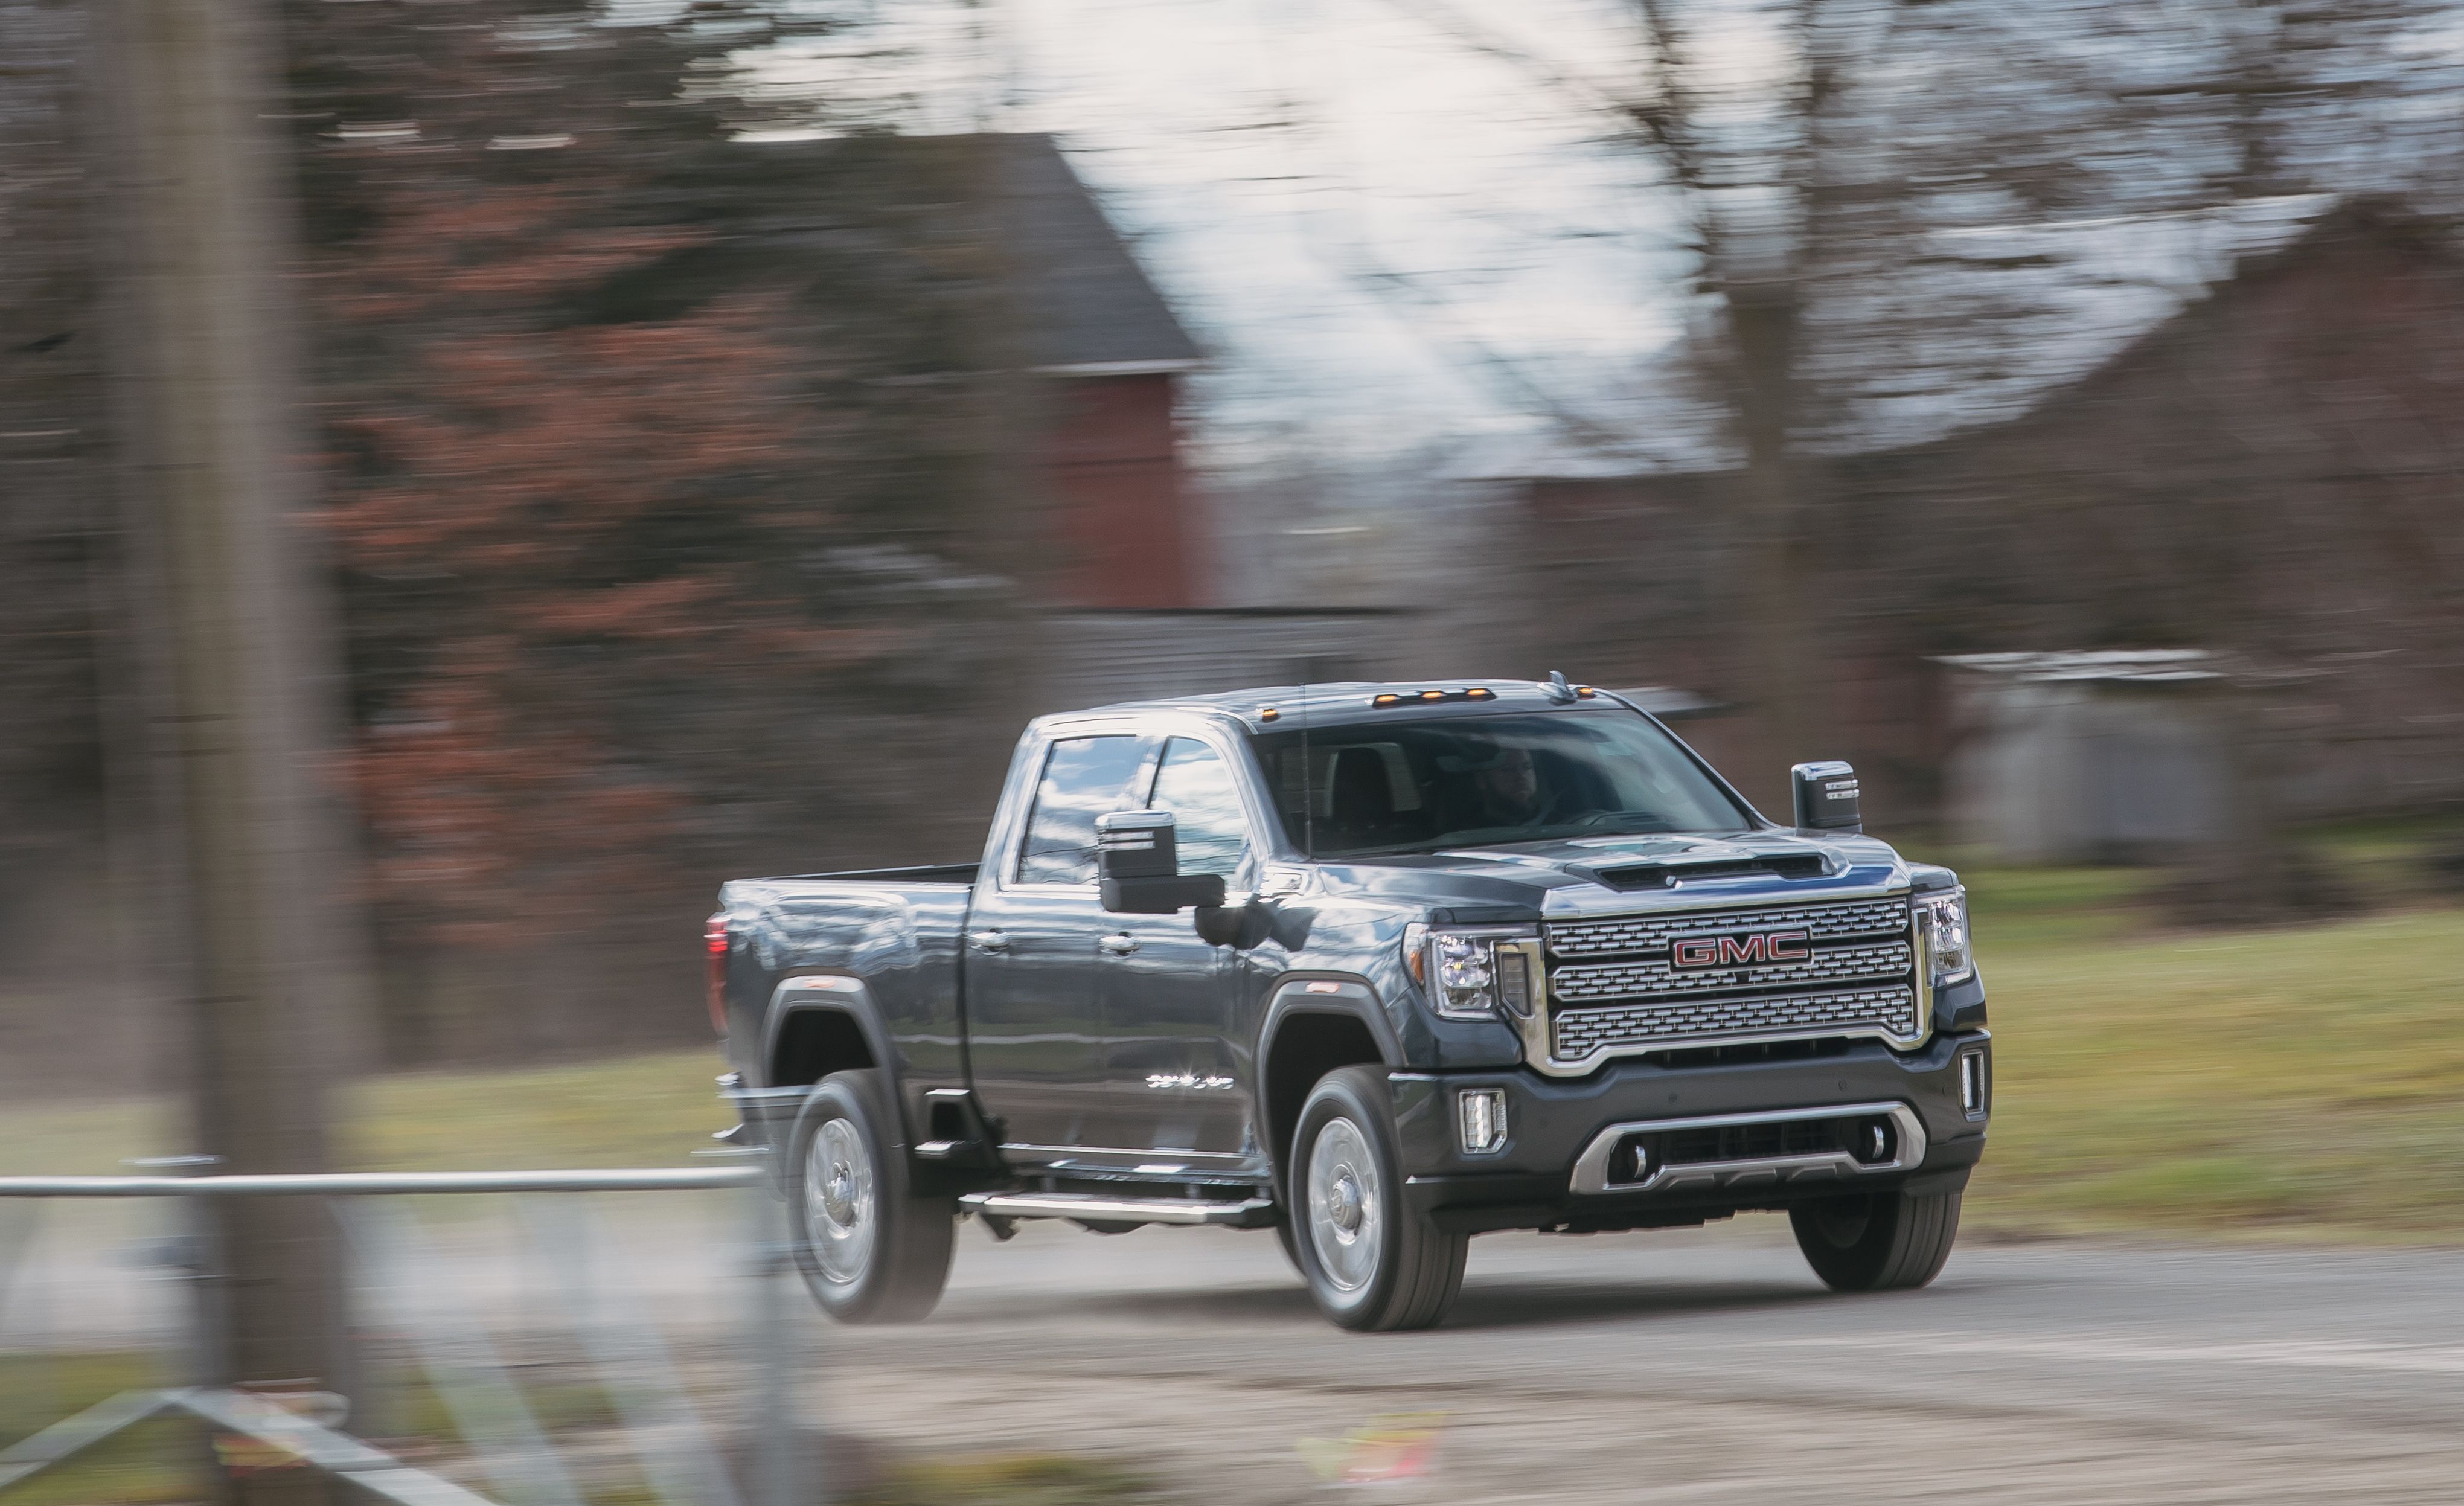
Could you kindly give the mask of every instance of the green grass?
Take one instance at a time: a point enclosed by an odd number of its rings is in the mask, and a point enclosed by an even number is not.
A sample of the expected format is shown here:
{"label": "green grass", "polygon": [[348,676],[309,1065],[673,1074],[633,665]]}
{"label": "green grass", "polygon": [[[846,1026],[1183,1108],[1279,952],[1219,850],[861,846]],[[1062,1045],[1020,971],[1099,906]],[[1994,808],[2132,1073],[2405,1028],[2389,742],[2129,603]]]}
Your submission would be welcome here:
{"label": "green grass", "polygon": [[[132,1506],[203,1498],[205,1437],[198,1425],[176,1418],[156,1417],[15,1488],[7,1496],[10,1506],[76,1506],[91,1502],[127,1503]],[[119,1352],[0,1356],[0,1440],[10,1441],[121,1392],[163,1384],[155,1357]]]}
{"label": "green grass", "polygon": [[2464,1237],[2464,913],[2445,907],[2268,931],[2185,935],[2115,928],[2089,944],[2042,938],[2001,944],[1987,903],[1975,921],[1996,1034],[1996,1111],[1991,1150],[1969,1197],[1970,1218],[1982,1225],[2074,1230],[2277,1233],[2440,1239]]}
{"label": "green grass", "polygon": [[1104,1461],[1061,1454],[1037,1453],[940,1461],[902,1461],[891,1464],[881,1481],[852,1497],[852,1506],[1089,1506],[1151,1498],[1153,1487],[1140,1476]]}
{"label": "green grass", "polygon": [[[517,1071],[402,1074],[348,1087],[340,1102],[340,1162],[349,1169],[499,1169],[679,1164],[735,1119],[712,1085],[720,1064],[715,1052],[703,1047],[578,1065]],[[86,1105],[42,1105],[0,1114],[0,1174],[103,1174],[120,1170],[125,1159],[185,1150],[175,1116],[160,1102],[133,1100]]]}

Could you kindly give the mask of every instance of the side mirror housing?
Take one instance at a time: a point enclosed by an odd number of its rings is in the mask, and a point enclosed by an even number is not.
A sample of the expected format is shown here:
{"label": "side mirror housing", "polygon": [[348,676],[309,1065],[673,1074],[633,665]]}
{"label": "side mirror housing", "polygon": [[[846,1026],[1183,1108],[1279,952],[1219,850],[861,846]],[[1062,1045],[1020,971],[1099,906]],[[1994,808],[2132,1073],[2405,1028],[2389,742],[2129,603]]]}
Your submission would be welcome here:
{"label": "side mirror housing", "polygon": [[1099,887],[1102,908],[1109,913],[1168,915],[1196,906],[1221,906],[1226,892],[1221,875],[1181,875],[1177,871],[1176,817],[1166,810],[1119,811],[1097,818]]}
{"label": "side mirror housing", "polygon": [[1798,830],[1862,833],[1859,781],[1850,764],[1835,761],[1795,764],[1792,770],[1794,823]]}

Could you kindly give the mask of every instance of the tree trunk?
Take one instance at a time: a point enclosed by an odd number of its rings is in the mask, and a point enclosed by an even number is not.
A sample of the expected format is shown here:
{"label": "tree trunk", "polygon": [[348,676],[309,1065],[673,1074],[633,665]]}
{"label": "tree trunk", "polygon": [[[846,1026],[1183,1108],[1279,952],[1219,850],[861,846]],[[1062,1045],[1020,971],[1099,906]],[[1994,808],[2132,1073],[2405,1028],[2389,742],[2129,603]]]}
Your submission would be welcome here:
{"label": "tree trunk", "polygon": [[1812,650],[1805,536],[1809,472],[1794,453],[1796,362],[1802,310],[1799,290],[1793,278],[1733,284],[1727,291],[1734,362],[1735,408],[1746,455],[1741,504],[1734,512],[1729,556],[1736,582],[1732,598],[1743,611],[1744,682],[1737,698],[1752,710],[1756,764],[1744,783],[1774,818],[1785,819],[1784,774],[1789,764],[1824,755],[1807,745],[1819,719],[1809,698],[1817,678],[1808,661]]}
{"label": "tree trunk", "polygon": [[[257,0],[105,0],[97,7],[99,121],[113,132],[115,417],[124,447],[123,488],[168,701],[156,719],[181,824],[179,897],[159,910],[185,929],[195,1145],[231,1172],[316,1172],[328,1167],[327,1087],[355,1039],[346,1027],[362,998],[339,822],[319,759],[334,727],[331,614],[291,516],[300,497],[288,297],[289,171],[278,122],[276,32]],[[222,1302],[208,1360],[210,1382],[339,1384],[343,1372],[340,1236],[330,1214],[313,1199],[217,1202]],[[318,1476],[293,1468],[257,1473],[233,1484],[247,1500],[323,1498]]]}

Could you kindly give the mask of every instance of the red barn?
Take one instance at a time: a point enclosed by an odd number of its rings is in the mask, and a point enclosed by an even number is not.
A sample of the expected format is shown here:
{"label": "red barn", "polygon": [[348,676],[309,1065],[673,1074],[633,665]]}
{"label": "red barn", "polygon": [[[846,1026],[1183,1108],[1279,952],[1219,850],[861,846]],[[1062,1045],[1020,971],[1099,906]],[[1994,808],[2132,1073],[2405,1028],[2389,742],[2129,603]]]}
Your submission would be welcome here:
{"label": "red barn", "polygon": [[1200,363],[1200,353],[1048,135],[1016,135],[1002,140],[1002,216],[1031,368],[1053,383],[1045,446],[1045,484],[1056,509],[1052,584],[1061,607],[1106,609],[1170,609],[1205,605],[1209,594],[1195,557],[1200,543],[1178,450],[1178,383]]}

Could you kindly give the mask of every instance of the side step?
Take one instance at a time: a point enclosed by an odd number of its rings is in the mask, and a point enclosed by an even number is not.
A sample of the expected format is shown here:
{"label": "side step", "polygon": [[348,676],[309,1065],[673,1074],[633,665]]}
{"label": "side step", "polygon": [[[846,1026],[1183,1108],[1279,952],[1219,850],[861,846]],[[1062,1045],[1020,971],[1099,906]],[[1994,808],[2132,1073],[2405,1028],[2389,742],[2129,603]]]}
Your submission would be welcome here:
{"label": "side step", "polygon": [[1178,1198],[1143,1198],[1075,1192],[979,1192],[962,1195],[957,1201],[962,1209],[997,1219],[1055,1218],[1190,1226],[1217,1225],[1245,1227],[1269,1221],[1275,1204],[1265,1198],[1216,1202]]}

